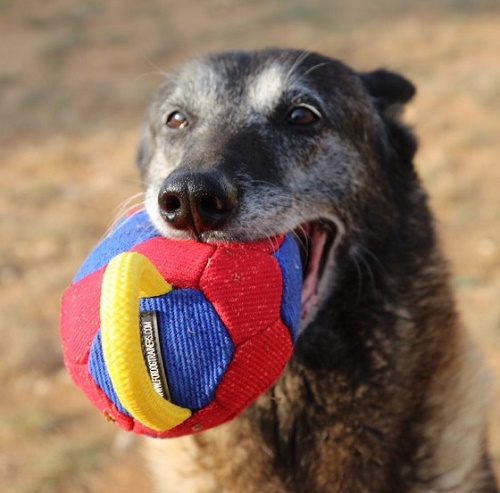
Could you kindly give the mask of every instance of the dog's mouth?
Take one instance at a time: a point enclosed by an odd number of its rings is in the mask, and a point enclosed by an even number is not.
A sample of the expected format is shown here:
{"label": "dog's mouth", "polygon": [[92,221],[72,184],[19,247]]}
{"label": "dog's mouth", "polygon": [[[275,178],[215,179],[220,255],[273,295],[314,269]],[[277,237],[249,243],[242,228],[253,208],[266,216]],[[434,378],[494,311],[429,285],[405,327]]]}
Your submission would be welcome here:
{"label": "dog's mouth", "polygon": [[[319,219],[302,223],[292,231],[296,238],[301,256],[302,270],[301,315],[302,320],[306,319],[321,300],[322,282],[324,278],[331,252],[335,249],[342,235],[342,224],[330,220]],[[234,237],[223,231],[208,229],[201,234],[196,235],[197,240],[202,242],[239,241]],[[176,237],[173,233],[177,228],[181,230],[180,238],[185,238],[187,233],[192,238],[194,232],[186,232],[184,227],[177,227],[173,226],[168,231],[167,237]],[[164,223],[164,217],[161,215],[160,224]]]}
{"label": "dog's mouth", "polygon": [[320,289],[321,281],[325,272],[325,268],[336,239],[338,235],[337,227],[332,222],[315,221],[304,223],[294,230],[299,246],[301,255],[303,270],[303,278],[301,304],[302,304],[301,315],[302,321],[306,318],[318,302],[320,295]]}

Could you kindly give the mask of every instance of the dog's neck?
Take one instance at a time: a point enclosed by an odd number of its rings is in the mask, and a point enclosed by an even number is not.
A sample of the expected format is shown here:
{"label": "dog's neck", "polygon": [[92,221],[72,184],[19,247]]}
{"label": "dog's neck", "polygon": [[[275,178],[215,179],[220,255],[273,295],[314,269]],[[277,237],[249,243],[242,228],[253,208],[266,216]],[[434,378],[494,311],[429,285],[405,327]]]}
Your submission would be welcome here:
{"label": "dog's neck", "polygon": [[[447,282],[446,266],[434,247],[426,258],[401,259],[378,258],[385,282],[378,282],[375,272],[357,285],[351,280],[343,286],[340,280],[329,301],[319,310],[315,319],[298,341],[294,357],[277,385],[235,421],[221,428],[195,437],[201,463],[213,471],[214,491],[275,493],[280,492],[408,492],[441,491],[454,492],[479,491],[478,485],[489,480],[490,467],[478,467],[469,457],[483,457],[484,438],[483,419],[486,392],[481,388],[468,386],[481,369],[459,326]],[[408,276],[390,272],[392,268],[408,269]],[[391,285],[391,279],[400,279],[400,286]],[[468,409],[467,416],[453,412]]]}

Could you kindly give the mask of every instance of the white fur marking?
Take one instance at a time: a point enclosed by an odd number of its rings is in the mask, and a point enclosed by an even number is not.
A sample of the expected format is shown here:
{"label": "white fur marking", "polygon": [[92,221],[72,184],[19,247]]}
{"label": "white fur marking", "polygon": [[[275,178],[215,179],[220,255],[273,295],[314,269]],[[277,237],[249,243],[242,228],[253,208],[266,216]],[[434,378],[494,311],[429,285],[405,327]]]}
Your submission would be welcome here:
{"label": "white fur marking", "polygon": [[286,83],[286,75],[280,66],[276,65],[271,65],[263,70],[255,79],[251,84],[249,90],[249,103],[250,107],[262,112],[268,112],[275,108],[279,101],[284,91]]}

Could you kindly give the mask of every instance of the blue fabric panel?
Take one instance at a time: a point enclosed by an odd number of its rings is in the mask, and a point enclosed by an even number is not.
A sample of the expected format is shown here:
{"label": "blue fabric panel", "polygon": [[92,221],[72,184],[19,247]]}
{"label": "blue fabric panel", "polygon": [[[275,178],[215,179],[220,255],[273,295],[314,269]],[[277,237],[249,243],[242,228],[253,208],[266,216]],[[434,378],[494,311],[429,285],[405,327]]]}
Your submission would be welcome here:
{"label": "blue fabric panel", "polygon": [[97,384],[121,412],[130,417],[130,415],[121,404],[116,394],[106,367],[103,354],[101,342],[101,333],[99,329],[94,339],[89,354],[88,367],[89,373]]}
{"label": "blue fabric panel", "polygon": [[189,289],[175,289],[165,295],[140,299],[140,311],[156,311],[158,318],[161,348],[170,392],[174,403],[192,410],[197,410],[211,402],[216,388],[232,358],[234,346],[222,322],[212,306],[200,291]]}
{"label": "blue fabric panel", "polygon": [[120,220],[103,240],[94,248],[78,271],[73,281],[73,284],[83,277],[92,272],[99,269],[108,263],[110,259],[122,252],[129,250],[136,245],[154,237],[161,236],[152,224],[145,210],[141,210],[133,214]]}
{"label": "blue fabric panel", "polygon": [[298,246],[292,234],[288,234],[283,241],[281,246],[274,254],[281,268],[283,284],[283,293],[281,307],[281,318],[290,331],[293,343],[295,342],[298,336],[300,320],[302,283],[302,266]]}

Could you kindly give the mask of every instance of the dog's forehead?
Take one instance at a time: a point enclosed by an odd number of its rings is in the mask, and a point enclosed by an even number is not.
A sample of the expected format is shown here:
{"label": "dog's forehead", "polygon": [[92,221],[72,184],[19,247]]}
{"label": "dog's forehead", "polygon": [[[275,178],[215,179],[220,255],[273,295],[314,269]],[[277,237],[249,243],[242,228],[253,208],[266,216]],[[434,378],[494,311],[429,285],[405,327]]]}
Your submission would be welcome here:
{"label": "dog's forehead", "polygon": [[307,93],[320,98],[315,82],[324,80],[320,72],[329,64],[338,63],[333,60],[323,59],[319,62],[312,57],[302,53],[286,56],[280,54],[257,52],[253,53],[231,53],[205,57],[193,60],[181,67],[175,76],[175,86],[172,94],[174,99],[187,99],[197,107],[201,104],[219,103],[227,101],[257,110],[270,111],[279,103],[285,94]]}

